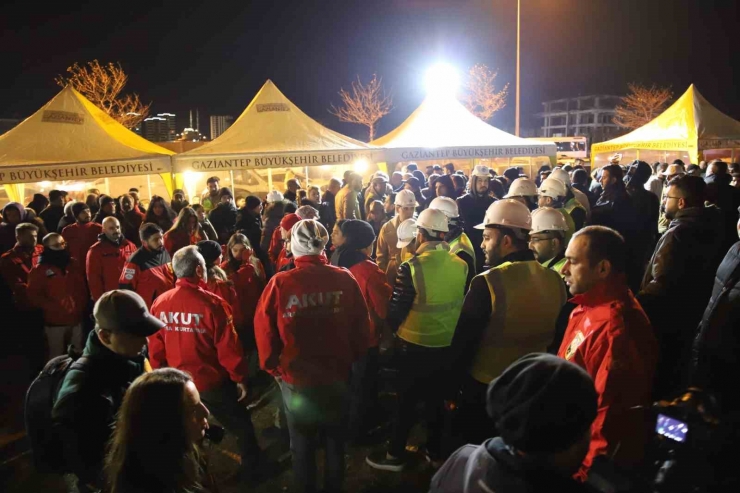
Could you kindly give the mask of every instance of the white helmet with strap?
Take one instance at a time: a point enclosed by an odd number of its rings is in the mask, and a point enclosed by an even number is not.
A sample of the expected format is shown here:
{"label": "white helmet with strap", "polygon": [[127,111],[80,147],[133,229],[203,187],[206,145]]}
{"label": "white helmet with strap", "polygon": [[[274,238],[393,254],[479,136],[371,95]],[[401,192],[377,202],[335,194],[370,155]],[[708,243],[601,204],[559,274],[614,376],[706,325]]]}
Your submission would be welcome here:
{"label": "white helmet with strap", "polygon": [[436,209],[429,208],[420,213],[416,221],[417,228],[423,228],[429,231],[444,232],[448,232],[449,230],[447,216],[442,212]]}
{"label": "white helmet with strap", "polygon": [[560,179],[549,177],[541,183],[539,190],[539,196],[549,197],[555,199],[564,198],[567,194],[567,190],[565,185]]}
{"label": "white helmet with strap", "polygon": [[484,229],[489,226],[498,226],[510,228],[516,228],[529,231],[532,227],[532,222],[530,212],[527,206],[516,200],[512,199],[502,199],[491,204],[485,214],[484,222],[474,227],[477,229]]}
{"label": "white helmet with strap", "polygon": [[397,248],[403,248],[407,246],[414,240],[417,231],[417,227],[416,220],[412,218],[404,220],[398,227],[397,230]]}
{"label": "white helmet with strap", "polygon": [[459,217],[459,212],[458,207],[456,201],[448,197],[437,197],[432,200],[429,206],[430,209],[435,209],[441,211],[449,219],[451,219]]}
{"label": "white helmet with strap", "polygon": [[419,205],[413,192],[409,190],[403,190],[399,191],[396,195],[394,205],[402,207],[418,207]]}
{"label": "white helmet with strap", "polygon": [[504,198],[519,197],[521,196],[526,197],[537,197],[538,193],[536,183],[529,178],[524,177],[515,179],[513,182]]}
{"label": "white helmet with strap", "polygon": [[529,234],[547,231],[560,231],[564,232],[568,231],[568,226],[565,218],[559,210],[549,207],[537,208],[531,215],[532,221],[532,228]]}

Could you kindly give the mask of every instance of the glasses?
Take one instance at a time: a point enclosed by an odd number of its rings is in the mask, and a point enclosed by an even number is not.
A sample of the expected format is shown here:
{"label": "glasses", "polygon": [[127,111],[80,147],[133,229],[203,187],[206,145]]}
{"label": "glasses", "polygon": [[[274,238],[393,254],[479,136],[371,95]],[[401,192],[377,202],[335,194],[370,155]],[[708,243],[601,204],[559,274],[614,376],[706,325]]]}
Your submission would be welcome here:
{"label": "glasses", "polygon": [[677,200],[682,198],[683,197],[667,196],[664,198],[669,199],[675,199]]}
{"label": "glasses", "polygon": [[554,239],[554,237],[531,237],[529,240],[530,243],[537,243],[542,241],[546,241]]}

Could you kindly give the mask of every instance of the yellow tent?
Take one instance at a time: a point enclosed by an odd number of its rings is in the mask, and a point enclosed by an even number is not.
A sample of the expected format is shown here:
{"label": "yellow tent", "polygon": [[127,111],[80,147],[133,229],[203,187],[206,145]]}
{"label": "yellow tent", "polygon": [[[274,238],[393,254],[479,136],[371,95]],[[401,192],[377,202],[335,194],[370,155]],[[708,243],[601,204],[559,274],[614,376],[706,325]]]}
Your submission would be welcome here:
{"label": "yellow tent", "polygon": [[647,152],[662,154],[674,151],[688,154],[688,159],[695,164],[710,157],[723,157],[732,159],[737,156],[740,149],[740,123],[719,111],[706,100],[692,84],[684,94],[669,108],[649,123],[621,137],[605,142],[593,145],[591,152],[594,163],[607,160],[605,156],[624,151],[635,151],[635,158],[640,158],[641,150],[644,158]]}
{"label": "yellow tent", "polygon": [[164,183],[172,182],[168,175],[171,167],[170,156],[172,152],[148,141],[127,129],[114,120],[71,87],[67,86],[42,108],[14,128],[0,136],[0,184],[4,185],[10,200],[23,200],[23,184],[50,181],[76,180],[85,181],[101,178],[156,174],[163,174]]}

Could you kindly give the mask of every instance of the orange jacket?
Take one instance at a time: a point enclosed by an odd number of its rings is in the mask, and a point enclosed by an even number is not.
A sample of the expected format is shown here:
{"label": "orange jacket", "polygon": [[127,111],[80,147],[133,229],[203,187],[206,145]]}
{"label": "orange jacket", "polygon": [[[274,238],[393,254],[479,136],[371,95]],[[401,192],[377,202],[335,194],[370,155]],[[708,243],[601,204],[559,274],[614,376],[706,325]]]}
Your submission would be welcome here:
{"label": "orange jacket", "polygon": [[85,224],[75,223],[65,227],[62,231],[62,235],[68,245],[68,249],[72,257],[79,261],[83,269],[86,265],[87,251],[98,241],[98,237],[102,232],[102,227],[99,223],[91,222]]}
{"label": "orange jacket", "polygon": [[24,251],[18,244],[12,249],[5,253],[0,258],[0,274],[6,284],[13,294],[13,301],[16,307],[21,310],[27,310],[32,307],[27,295],[28,281],[29,275],[33,267],[37,265],[39,256],[43,249],[43,245],[37,245],[31,254]]}
{"label": "orange jacket", "polygon": [[220,386],[229,379],[236,383],[246,382],[248,371],[246,358],[234,327],[231,311],[223,299],[206,290],[205,284],[191,279],[178,279],[175,288],[161,295],[152,305],[151,313],[168,325],[148,339],[151,368],[174,367],[190,373],[197,388],[201,391],[211,390]]}
{"label": "orange jacket", "polygon": [[370,325],[367,306],[356,280],[347,269],[326,265],[326,258],[316,255],[295,258],[296,269],[278,273],[270,280],[259,302],[254,319],[256,340],[261,367],[274,376],[279,376],[287,383],[307,387],[348,381],[352,363],[362,357],[370,345]]}
{"label": "orange jacket", "polygon": [[73,326],[81,323],[84,311],[87,305],[88,295],[85,283],[83,267],[76,259],[72,258],[64,271],[53,265],[40,263],[33,268],[29,275],[27,294],[32,305],[43,310],[45,326]]}
{"label": "orange jacket", "polygon": [[589,452],[585,459],[579,478],[584,479],[593,460],[597,455],[618,453],[613,457],[617,464],[628,466],[637,464],[642,458],[648,431],[644,412],[633,407],[644,406],[650,409],[653,378],[658,356],[658,346],[650,322],[624,280],[599,284],[587,293],[574,296],[570,301],[577,305],[571,315],[558,355],[584,368],[593,378],[598,396],[598,412],[592,427],[592,438]]}
{"label": "orange jacket", "polygon": [[92,300],[97,301],[105,292],[117,289],[123,268],[128,259],[137,249],[133,243],[123,238],[120,245],[115,245],[102,233],[98,242],[93,245],[87,253],[87,280]]}
{"label": "orange jacket", "polygon": [[387,313],[388,303],[394,290],[388,283],[386,274],[382,272],[375,262],[368,259],[351,266],[349,270],[354,276],[357,281],[368,307],[371,323],[371,347],[377,347],[380,340],[382,327],[384,323]]}

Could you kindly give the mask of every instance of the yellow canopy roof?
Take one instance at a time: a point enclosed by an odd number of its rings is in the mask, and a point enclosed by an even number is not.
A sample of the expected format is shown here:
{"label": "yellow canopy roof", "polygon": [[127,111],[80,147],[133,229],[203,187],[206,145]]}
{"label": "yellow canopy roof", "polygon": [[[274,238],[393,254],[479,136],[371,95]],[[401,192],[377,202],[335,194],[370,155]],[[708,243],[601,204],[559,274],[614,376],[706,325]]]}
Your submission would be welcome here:
{"label": "yellow canopy roof", "polygon": [[273,82],[268,80],[236,121],[223,134],[213,141],[190,151],[177,155],[173,158],[176,171],[180,172],[189,170],[202,171],[339,164],[350,163],[358,159],[376,160],[382,154],[375,147],[340,134],[325,127],[309,117],[280,92]]}
{"label": "yellow canopy roof", "polygon": [[152,143],[130,131],[114,120],[70,86],[67,86],[42,108],[14,128],[0,136],[0,184],[23,183],[64,180],[86,180],[104,177],[126,176],[169,172],[171,151]]}
{"label": "yellow canopy roof", "polygon": [[637,149],[687,151],[693,162],[698,162],[701,151],[709,149],[722,149],[740,147],[740,123],[716,109],[698,92],[693,83],[684,94],[672,105],[660,115],[645,125],[621,137],[592,146],[592,155],[600,153],[610,153],[622,150]]}
{"label": "yellow canopy roof", "polygon": [[556,147],[554,143],[538,143],[512,135],[490,125],[479,119],[453,97],[428,96],[422,103],[404,122],[391,132],[370,143],[385,148],[386,159],[390,162],[416,160],[444,160],[481,158],[485,159],[527,156],[556,156]]}

